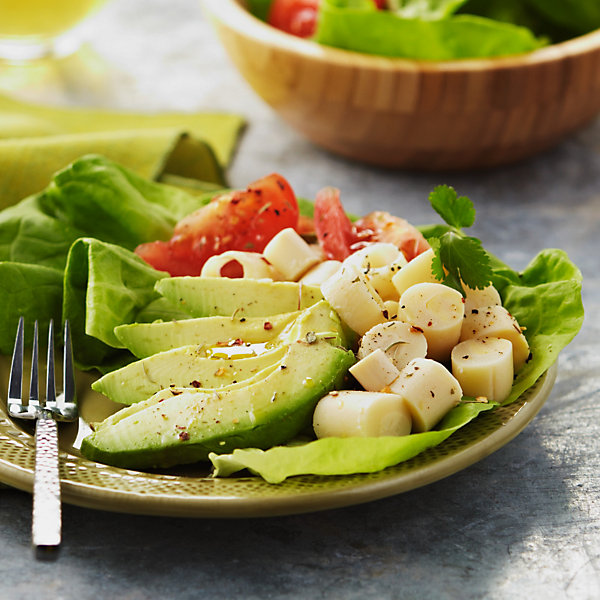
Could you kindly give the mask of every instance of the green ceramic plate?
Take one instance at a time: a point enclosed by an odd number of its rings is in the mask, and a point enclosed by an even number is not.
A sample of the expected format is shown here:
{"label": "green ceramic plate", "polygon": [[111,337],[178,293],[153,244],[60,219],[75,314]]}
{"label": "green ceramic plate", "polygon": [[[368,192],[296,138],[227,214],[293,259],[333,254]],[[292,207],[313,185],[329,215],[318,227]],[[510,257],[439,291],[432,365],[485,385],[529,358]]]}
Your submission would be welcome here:
{"label": "green ceramic plate", "polygon": [[[382,498],[420,487],[448,476],[480,460],[509,442],[532,420],[550,394],[556,374],[556,364],[515,403],[483,414],[441,444],[408,461],[376,473],[345,476],[311,476],[293,477],[278,485],[269,484],[257,477],[218,479],[209,477],[208,473],[185,469],[151,473],[126,470],[95,463],[83,458],[76,449],[82,436],[88,432],[86,420],[96,420],[107,407],[102,405],[102,399],[89,390],[90,377],[80,376],[78,383],[82,421],[78,424],[66,425],[61,431],[60,475],[64,502],[91,508],[120,512],[169,516],[224,518],[245,517],[263,517],[308,512],[351,505]],[[21,428],[7,418],[5,399],[0,407],[0,482],[31,492],[33,485],[34,449],[31,431]],[[6,389],[7,363],[0,363],[2,390]]]}

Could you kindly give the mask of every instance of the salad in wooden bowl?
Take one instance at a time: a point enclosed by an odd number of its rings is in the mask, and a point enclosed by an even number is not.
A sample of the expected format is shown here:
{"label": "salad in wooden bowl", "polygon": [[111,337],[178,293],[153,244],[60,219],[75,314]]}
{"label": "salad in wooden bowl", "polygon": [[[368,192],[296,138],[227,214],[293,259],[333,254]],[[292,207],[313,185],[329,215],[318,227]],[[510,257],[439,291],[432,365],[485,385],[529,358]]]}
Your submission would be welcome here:
{"label": "salad in wooden bowl", "polygon": [[591,120],[600,112],[600,14],[596,0],[483,2],[459,0],[385,3],[363,0],[279,1],[201,0],[227,53],[248,84],[290,125],[319,146],[350,159],[385,167],[432,170],[481,168],[514,162],[548,149]]}

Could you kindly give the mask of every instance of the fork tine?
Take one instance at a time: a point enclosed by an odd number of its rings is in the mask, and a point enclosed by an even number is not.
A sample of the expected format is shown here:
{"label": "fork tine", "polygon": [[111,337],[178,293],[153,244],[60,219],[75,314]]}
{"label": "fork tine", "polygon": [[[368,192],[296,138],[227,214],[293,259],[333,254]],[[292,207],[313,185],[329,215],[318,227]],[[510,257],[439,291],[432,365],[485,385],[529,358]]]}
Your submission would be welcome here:
{"label": "fork tine", "polygon": [[47,368],[46,383],[46,394],[45,405],[51,407],[55,405],[56,401],[56,392],[54,366],[54,323],[52,318],[49,323],[48,340]]}
{"label": "fork tine", "polygon": [[29,404],[39,404],[39,388],[38,365],[38,321],[36,320],[34,324],[34,332],[32,354],[31,371],[29,393]]}
{"label": "fork tine", "polygon": [[75,401],[75,385],[73,361],[72,345],[69,320],[66,320],[64,327],[64,338],[63,361],[63,399],[65,403],[70,403]]}
{"label": "fork tine", "polygon": [[11,366],[9,380],[9,401],[21,403],[22,382],[23,370],[23,355],[24,333],[24,318],[20,317],[18,325],[17,333],[11,362]]}

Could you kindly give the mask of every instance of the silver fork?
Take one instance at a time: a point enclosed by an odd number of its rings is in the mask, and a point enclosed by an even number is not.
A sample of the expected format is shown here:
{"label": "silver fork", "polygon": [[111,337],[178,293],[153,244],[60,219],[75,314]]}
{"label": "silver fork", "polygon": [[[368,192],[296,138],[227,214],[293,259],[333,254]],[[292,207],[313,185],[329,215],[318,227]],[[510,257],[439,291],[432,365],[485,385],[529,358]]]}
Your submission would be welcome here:
{"label": "silver fork", "polygon": [[38,365],[38,322],[34,323],[34,331],[31,366],[31,371],[28,402],[23,398],[22,391],[24,345],[24,318],[20,317],[12,359],[9,381],[8,408],[11,417],[23,419],[36,420],[35,433],[35,445],[36,451],[33,496],[32,531],[32,543],[38,558],[54,558],[61,542],[61,510],[57,421],[74,421],[78,416],[75,394],[75,387],[70,330],[66,321],[64,331],[63,376],[63,392],[56,396],[54,357],[54,324],[52,319],[49,324],[45,398],[41,398],[39,392]]}

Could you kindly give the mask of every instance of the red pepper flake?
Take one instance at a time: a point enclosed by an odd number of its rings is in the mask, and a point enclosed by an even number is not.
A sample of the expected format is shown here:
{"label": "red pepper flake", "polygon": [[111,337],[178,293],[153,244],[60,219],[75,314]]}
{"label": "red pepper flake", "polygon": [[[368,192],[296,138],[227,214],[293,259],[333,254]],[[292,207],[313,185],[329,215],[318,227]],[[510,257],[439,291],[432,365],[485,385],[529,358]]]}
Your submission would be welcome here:
{"label": "red pepper flake", "polygon": [[[176,396],[182,394],[182,391],[172,389],[171,392],[173,396]],[[165,399],[161,399],[160,401],[164,400]]]}
{"label": "red pepper flake", "polygon": [[176,428],[181,430],[185,430],[186,428],[185,426],[179,425],[175,425]]}
{"label": "red pepper flake", "polygon": [[189,432],[183,431],[179,434],[179,439],[182,441],[188,441],[190,438]]}
{"label": "red pepper flake", "polygon": [[411,326],[411,332],[416,332],[423,333],[423,329],[417,326]]}
{"label": "red pepper flake", "polygon": [[243,340],[239,338],[236,339],[229,342],[228,346],[239,346],[244,344]]}
{"label": "red pepper flake", "polygon": [[190,386],[194,388],[201,388],[202,386],[202,385],[199,381],[195,380],[190,382]]}
{"label": "red pepper flake", "polygon": [[431,327],[433,325],[432,321],[429,321],[427,325],[429,326],[427,327]]}
{"label": "red pepper flake", "polygon": [[271,330],[273,327],[272,323],[271,323],[267,321],[264,324],[264,330]]}

